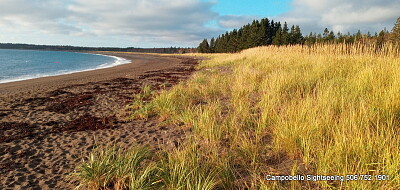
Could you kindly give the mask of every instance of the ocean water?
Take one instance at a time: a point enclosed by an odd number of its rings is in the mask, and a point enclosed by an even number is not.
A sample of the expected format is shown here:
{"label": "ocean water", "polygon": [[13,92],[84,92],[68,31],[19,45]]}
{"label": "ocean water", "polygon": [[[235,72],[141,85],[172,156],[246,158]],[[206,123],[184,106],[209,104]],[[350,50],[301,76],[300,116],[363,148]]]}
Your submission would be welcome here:
{"label": "ocean water", "polygon": [[122,64],[129,63],[130,61],[122,58],[95,54],[79,53],[72,52],[50,51],[22,50],[16,50],[0,49],[0,83],[4,83],[29,79],[66,74],[77,72],[85,71],[116,66]]}

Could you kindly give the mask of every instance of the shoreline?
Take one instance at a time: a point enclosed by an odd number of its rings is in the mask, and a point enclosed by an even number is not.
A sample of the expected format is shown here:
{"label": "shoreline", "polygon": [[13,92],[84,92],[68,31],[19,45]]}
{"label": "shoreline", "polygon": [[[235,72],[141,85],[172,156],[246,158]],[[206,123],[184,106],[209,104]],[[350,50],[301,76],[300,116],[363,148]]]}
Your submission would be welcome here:
{"label": "shoreline", "polygon": [[[152,64],[156,58],[160,58],[161,56],[141,54],[134,54],[118,52],[83,52],[86,53],[97,54],[107,56],[121,57],[122,58],[130,61],[130,63],[122,64],[111,67],[94,69],[58,75],[48,76],[24,80],[8,82],[4,83],[0,83],[0,94],[4,94],[4,92],[10,90],[15,91],[16,87],[19,90],[25,91],[25,87],[32,88],[31,85],[37,85],[54,86],[51,81],[65,82],[72,83],[91,82],[98,81],[102,79],[106,79],[113,78],[109,76],[111,71],[121,77],[134,77],[139,73],[143,72],[147,70],[152,70],[163,69],[168,68],[175,65],[159,65],[150,66],[145,64]],[[178,58],[162,57],[164,60],[164,62],[171,62],[179,60]],[[58,87],[63,85],[57,84]],[[132,71],[132,69],[136,69],[136,71]],[[96,75],[103,75],[101,76],[94,76]]]}
{"label": "shoreline", "polygon": [[134,94],[140,93],[143,86],[150,86],[153,90],[166,89],[190,77],[197,63],[196,59],[184,57],[161,56],[141,54],[117,53],[113,52],[109,54],[132,60],[130,63],[108,68],[56,76],[0,84],[0,189],[73,189],[77,183],[67,177],[89,154],[95,146],[115,145],[126,147],[136,144],[146,144],[154,148],[161,146],[165,148],[174,147],[185,137],[186,132],[176,128],[163,125],[156,119],[130,121],[126,119],[130,114],[130,110],[126,106],[133,101]]}
{"label": "shoreline", "polygon": [[[28,80],[37,79],[47,77],[59,76],[64,75],[70,74],[83,72],[96,70],[98,69],[102,69],[109,68],[125,64],[133,63],[132,62],[131,60],[116,56],[104,54],[95,53],[81,52],[67,52],[70,53],[74,53],[89,54],[107,57],[111,57],[111,58],[115,59],[114,62],[110,63],[107,63],[99,65],[93,68],[91,68],[80,70],[74,70],[57,73],[49,74],[44,74],[40,76],[28,76],[24,78],[18,78],[7,80],[4,82],[0,81],[0,84],[4,84],[8,83],[17,82]],[[36,50],[31,50],[34,51]]]}

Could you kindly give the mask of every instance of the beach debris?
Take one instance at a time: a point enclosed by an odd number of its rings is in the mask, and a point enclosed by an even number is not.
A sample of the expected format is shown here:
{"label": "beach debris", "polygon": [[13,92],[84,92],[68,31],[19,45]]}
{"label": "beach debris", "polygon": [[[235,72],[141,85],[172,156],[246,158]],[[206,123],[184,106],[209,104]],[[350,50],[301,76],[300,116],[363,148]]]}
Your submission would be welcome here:
{"label": "beach debris", "polygon": [[74,131],[72,132],[90,130],[92,131],[106,129],[112,129],[116,127],[117,119],[115,116],[101,117],[97,117],[86,114],[70,122],[65,125],[62,125],[57,128],[57,130],[64,131]]}

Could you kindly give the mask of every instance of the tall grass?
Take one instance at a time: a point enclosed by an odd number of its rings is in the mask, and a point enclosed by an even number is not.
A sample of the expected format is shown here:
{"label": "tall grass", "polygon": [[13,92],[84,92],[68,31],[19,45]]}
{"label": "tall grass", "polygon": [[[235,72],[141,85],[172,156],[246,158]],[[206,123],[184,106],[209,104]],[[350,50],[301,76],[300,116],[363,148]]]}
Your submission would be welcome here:
{"label": "tall grass", "polygon": [[78,188],[93,189],[142,189],[142,190],[154,188],[157,180],[156,176],[157,172],[155,162],[151,161],[152,153],[146,148],[139,145],[128,150],[125,150],[114,147],[108,147],[103,149],[99,148],[93,151],[87,159],[86,162],[79,166],[76,172],[71,175],[80,180]]}
{"label": "tall grass", "polygon": [[[400,125],[400,65],[399,50],[388,44],[379,48],[371,46],[337,44],[333,45],[273,47],[258,47],[234,54],[202,55],[210,57],[199,65],[199,70],[191,79],[155,96],[146,108],[150,107],[152,112],[173,124],[180,124],[179,127],[189,127],[193,129],[193,138],[175,152],[166,152],[156,160],[162,164],[160,172],[173,171],[162,175],[163,187],[169,189],[199,189],[199,187],[211,189],[288,189],[339,188],[378,189],[400,189],[400,147],[399,129]],[[291,175],[298,174],[330,175],[365,174],[377,175],[382,174],[389,175],[390,179],[383,181],[308,181],[283,183],[264,180],[267,174]],[[207,186],[196,186],[197,182]]]}

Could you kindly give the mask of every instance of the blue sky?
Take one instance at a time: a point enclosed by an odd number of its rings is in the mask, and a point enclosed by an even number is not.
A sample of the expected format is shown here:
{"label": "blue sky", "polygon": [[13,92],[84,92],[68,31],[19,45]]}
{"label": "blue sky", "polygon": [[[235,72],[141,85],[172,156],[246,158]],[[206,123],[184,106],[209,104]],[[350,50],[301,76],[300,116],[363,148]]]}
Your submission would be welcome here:
{"label": "blue sky", "polygon": [[267,17],[276,16],[289,11],[291,8],[291,0],[219,0],[216,4],[212,9],[222,15],[251,15],[261,17]]}
{"label": "blue sky", "polygon": [[0,43],[20,43],[89,46],[138,47],[168,47],[172,46],[189,47],[195,47],[202,39],[214,37],[233,28],[238,28],[256,19],[267,17],[276,21],[287,21],[289,25],[299,24],[304,35],[310,32],[322,32],[325,27],[336,32],[354,32],[359,29],[363,32],[377,32],[386,27],[389,31],[400,14],[400,0],[262,0],[125,0],[115,0],[111,1],[101,0],[1,0],[0,13]]}

